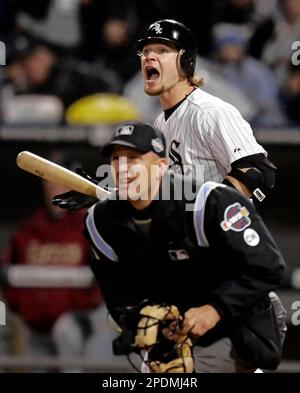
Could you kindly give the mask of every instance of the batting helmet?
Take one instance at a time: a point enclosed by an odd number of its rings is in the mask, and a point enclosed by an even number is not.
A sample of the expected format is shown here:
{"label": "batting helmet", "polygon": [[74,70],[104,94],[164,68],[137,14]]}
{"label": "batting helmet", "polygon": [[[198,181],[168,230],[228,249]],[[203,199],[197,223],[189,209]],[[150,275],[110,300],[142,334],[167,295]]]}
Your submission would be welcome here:
{"label": "batting helmet", "polygon": [[137,50],[141,52],[145,45],[151,42],[161,42],[166,44],[171,43],[175,45],[182,53],[180,59],[180,64],[183,71],[187,76],[194,76],[197,51],[197,47],[195,38],[191,30],[181,23],[174,20],[165,19],[157,21],[150,25],[144,38],[140,39],[137,44]]}

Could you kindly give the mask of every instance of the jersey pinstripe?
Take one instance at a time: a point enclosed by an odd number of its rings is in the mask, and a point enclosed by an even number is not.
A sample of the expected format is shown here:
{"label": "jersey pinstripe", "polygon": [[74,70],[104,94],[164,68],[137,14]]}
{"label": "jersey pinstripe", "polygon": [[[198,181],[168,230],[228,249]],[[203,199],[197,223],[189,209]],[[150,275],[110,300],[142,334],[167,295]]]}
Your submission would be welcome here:
{"label": "jersey pinstripe", "polygon": [[230,104],[198,88],[193,91],[170,116],[166,121],[165,116],[162,112],[155,122],[155,126],[162,130],[166,138],[168,155],[170,160],[170,167],[176,167],[176,172],[180,171],[187,175],[191,174],[197,178],[202,175],[201,180],[220,182],[231,169],[231,163],[245,156],[261,153],[267,155],[266,151],[257,142],[250,126],[242,117],[238,110]]}

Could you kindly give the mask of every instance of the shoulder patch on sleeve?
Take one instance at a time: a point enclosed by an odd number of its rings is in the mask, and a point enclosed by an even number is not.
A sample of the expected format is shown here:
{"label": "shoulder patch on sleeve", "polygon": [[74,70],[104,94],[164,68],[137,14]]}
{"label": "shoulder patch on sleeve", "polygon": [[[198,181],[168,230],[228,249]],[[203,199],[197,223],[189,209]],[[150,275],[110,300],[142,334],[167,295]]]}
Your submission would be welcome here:
{"label": "shoulder patch on sleeve", "polygon": [[226,187],[225,185],[209,181],[209,182],[204,183],[198,192],[194,206],[193,218],[193,222],[197,240],[198,245],[204,247],[209,247],[209,244],[205,234],[204,227],[204,223],[205,209],[206,201],[211,191],[218,187]]}
{"label": "shoulder patch on sleeve", "polygon": [[244,240],[247,245],[251,247],[253,247],[257,246],[260,242],[260,238],[258,233],[252,228],[248,228],[244,231],[243,236]]}
{"label": "shoulder patch on sleeve", "polygon": [[251,224],[251,220],[249,216],[249,211],[246,207],[241,205],[239,202],[236,202],[232,204],[228,206],[227,206],[224,212],[224,219],[220,224],[223,231],[227,231],[232,230],[236,232],[241,232]]}
{"label": "shoulder patch on sleeve", "polygon": [[94,210],[96,205],[93,205],[92,207],[88,209],[88,214],[86,220],[86,226],[89,233],[91,239],[95,247],[104,255],[109,259],[117,263],[118,259],[118,258],[116,254],[112,248],[103,238],[97,229],[95,224],[94,215]]}

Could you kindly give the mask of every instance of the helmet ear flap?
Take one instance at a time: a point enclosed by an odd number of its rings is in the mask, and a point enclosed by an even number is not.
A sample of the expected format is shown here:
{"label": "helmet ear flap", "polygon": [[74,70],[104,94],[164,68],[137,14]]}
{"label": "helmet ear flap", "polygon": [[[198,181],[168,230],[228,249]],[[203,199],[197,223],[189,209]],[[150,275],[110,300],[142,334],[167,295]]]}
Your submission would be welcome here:
{"label": "helmet ear flap", "polygon": [[181,48],[179,51],[179,55],[178,56],[179,60],[179,64],[180,68],[182,74],[187,76],[189,77],[194,75],[195,67],[195,59],[192,53],[189,51]]}
{"label": "helmet ear flap", "polygon": [[184,67],[184,59],[183,61],[185,50],[181,48],[178,53],[177,60],[177,65],[179,70],[182,75],[186,75],[186,73]]}

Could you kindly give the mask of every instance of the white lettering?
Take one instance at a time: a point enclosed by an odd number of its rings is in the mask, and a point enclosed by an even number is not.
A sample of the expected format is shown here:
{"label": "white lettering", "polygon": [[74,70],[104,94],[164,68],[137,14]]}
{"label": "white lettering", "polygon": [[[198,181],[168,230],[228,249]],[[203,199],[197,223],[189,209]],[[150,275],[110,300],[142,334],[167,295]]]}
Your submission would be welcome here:
{"label": "white lettering", "polygon": [[294,301],[292,305],[292,310],[296,310],[293,314],[292,312],[291,321],[294,326],[296,326],[300,325],[300,301]]}
{"label": "white lettering", "polygon": [[[105,164],[101,165],[97,168],[96,175],[100,180],[98,184],[100,187],[112,191],[118,191],[119,198],[131,201],[153,199],[170,200],[172,197],[175,200],[186,200],[186,211],[193,210],[193,203],[199,189],[204,184],[204,172],[202,164],[194,168],[190,165],[184,165],[184,173],[190,172],[190,176],[185,176],[180,181],[180,174],[174,181],[174,188],[171,186],[172,176],[163,176],[165,168],[159,165],[144,166],[144,163],[131,163],[127,157],[119,157],[118,162],[112,165]],[[163,178],[159,194],[157,188],[158,182],[161,177]],[[110,197],[111,199],[116,197],[116,194]]]}
{"label": "white lettering", "polygon": [[296,66],[300,64],[300,41],[294,41],[292,44],[291,49],[295,51],[292,55],[292,56],[291,60],[293,65],[297,65]]}
{"label": "white lettering", "polygon": [[6,47],[4,43],[5,42],[0,41],[0,65],[6,65]]}
{"label": "white lettering", "polygon": [[104,379],[102,383],[102,387],[105,388],[126,388],[130,390],[130,391],[134,389],[135,388],[136,380],[124,379],[115,379],[111,377],[108,378],[110,379]]}
{"label": "white lettering", "polygon": [[4,302],[0,301],[0,326],[5,326],[6,324],[6,307]]}

